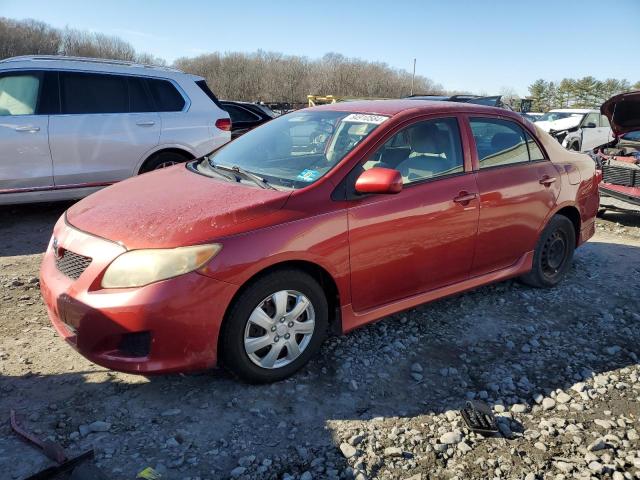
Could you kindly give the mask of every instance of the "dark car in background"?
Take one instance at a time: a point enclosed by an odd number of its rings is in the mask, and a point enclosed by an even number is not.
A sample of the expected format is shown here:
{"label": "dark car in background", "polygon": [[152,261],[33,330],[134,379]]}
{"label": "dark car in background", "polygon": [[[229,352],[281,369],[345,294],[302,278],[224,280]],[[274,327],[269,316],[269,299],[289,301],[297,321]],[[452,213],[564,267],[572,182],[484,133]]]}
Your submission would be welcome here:
{"label": "dark car in background", "polygon": [[501,100],[502,96],[498,95],[494,96],[462,95],[423,95],[418,94],[407,97],[408,99],[422,100],[445,101],[463,103],[467,103],[504,108],[508,110],[513,110]]}
{"label": "dark car in background", "polygon": [[232,139],[236,138],[250,130],[276,117],[278,115],[265,105],[257,103],[222,100],[220,103],[223,109],[228,112],[232,122]]}

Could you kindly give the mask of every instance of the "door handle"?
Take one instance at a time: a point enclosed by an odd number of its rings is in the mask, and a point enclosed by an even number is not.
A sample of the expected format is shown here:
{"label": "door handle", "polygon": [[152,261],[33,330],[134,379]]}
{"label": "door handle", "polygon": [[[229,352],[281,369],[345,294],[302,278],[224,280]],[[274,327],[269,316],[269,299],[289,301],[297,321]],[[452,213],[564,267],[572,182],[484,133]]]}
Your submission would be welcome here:
{"label": "door handle", "polygon": [[141,122],[136,122],[136,125],[144,127],[150,126],[154,126],[156,122],[154,121],[139,121]]}
{"label": "door handle", "polygon": [[469,193],[465,191],[461,191],[458,196],[453,199],[454,202],[464,206],[468,205],[470,202],[478,197],[478,193]]}
{"label": "door handle", "polygon": [[548,187],[556,181],[556,178],[545,175],[542,179],[538,180],[540,184],[545,186]]}
{"label": "door handle", "polygon": [[18,126],[14,127],[14,130],[18,132],[22,132],[33,133],[40,131],[40,128],[36,126],[30,125],[26,125],[24,126]]}

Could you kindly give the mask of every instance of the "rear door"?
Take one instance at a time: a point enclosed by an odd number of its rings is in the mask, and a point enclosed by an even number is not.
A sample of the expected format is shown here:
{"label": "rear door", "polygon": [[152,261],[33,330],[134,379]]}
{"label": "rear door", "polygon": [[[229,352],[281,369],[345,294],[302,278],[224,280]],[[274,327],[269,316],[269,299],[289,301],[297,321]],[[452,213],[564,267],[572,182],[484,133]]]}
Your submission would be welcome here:
{"label": "rear door", "polygon": [[50,144],[56,185],[83,185],[108,184],[124,179],[133,175],[142,158],[159,143],[160,129],[160,119],[153,104],[144,79],[137,77],[99,73],[61,72],[60,80],[61,114],[52,116],[50,122]]}
{"label": "rear door", "polygon": [[46,111],[51,100],[50,89],[45,86],[45,73],[36,71],[15,71],[0,73],[0,193],[12,193],[26,190],[47,188],[53,186],[52,165],[48,142],[48,129],[49,117]]}
{"label": "rear door", "polygon": [[[364,160],[360,167],[352,172],[353,182],[362,170],[376,167],[397,168],[403,176],[403,190],[398,194],[354,196],[348,210],[352,300],[354,310],[360,312],[387,303],[468,279],[476,238],[478,215],[477,187],[470,161],[465,162],[458,120],[456,116],[416,122],[396,133],[375,153]],[[406,155],[399,155],[401,145],[405,145]]]}
{"label": "rear door", "polygon": [[492,117],[471,117],[469,121],[476,148],[474,162],[477,170],[477,180],[480,196],[480,206],[477,247],[472,270],[473,277],[508,267],[514,264],[526,253],[533,250],[537,241],[539,231],[546,217],[555,204],[560,188],[560,175],[533,137],[516,122]]}

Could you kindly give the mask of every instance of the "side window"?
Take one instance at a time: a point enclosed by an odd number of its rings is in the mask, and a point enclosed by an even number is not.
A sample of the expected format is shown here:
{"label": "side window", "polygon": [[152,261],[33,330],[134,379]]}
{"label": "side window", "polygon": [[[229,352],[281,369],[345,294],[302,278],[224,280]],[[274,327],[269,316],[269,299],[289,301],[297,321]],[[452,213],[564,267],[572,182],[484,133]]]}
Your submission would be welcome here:
{"label": "side window", "polygon": [[585,118],[583,122],[582,123],[583,127],[589,124],[593,124],[596,127],[600,126],[599,125],[599,119],[600,115],[596,113],[589,113]]}
{"label": "side window", "polygon": [[386,142],[363,166],[364,170],[375,167],[382,167],[396,169],[400,171],[405,185],[431,178],[464,172],[464,164],[458,121],[454,118],[444,118],[420,122],[403,129]]}
{"label": "side window", "polygon": [[147,82],[158,111],[161,112],[178,112],[183,110],[185,105],[185,101],[183,97],[173,84],[169,81],[156,79],[147,79]]}
{"label": "side window", "polygon": [[0,76],[0,116],[25,115],[35,115],[38,98],[38,93],[40,88],[41,78],[38,74],[30,73],[12,74]]}
{"label": "side window", "polygon": [[531,161],[545,160],[545,157],[541,150],[536,142],[529,133],[525,131],[525,132],[530,160]]}
{"label": "side window", "polygon": [[524,163],[529,161],[529,154],[523,131],[521,127],[513,122],[498,119],[480,118],[471,118],[470,123],[478,154],[480,169],[511,164]]}
{"label": "side window", "polygon": [[151,99],[145,87],[143,79],[136,77],[128,77],[129,95],[129,106],[130,112],[135,113],[154,112],[155,108]]}
{"label": "side window", "polygon": [[61,75],[62,86],[61,91],[63,114],[90,114],[113,113],[129,113],[129,105],[127,79],[123,76],[104,74],[72,73],[68,72]]}
{"label": "side window", "polygon": [[259,118],[251,112],[241,107],[233,105],[227,104],[223,104],[223,108],[228,112],[232,122],[255,122]]}
{"label": "side window", "polygon": [[610,124],[609,120],[606,115],[600,115],[600,126],[603,127],[610,128]]}

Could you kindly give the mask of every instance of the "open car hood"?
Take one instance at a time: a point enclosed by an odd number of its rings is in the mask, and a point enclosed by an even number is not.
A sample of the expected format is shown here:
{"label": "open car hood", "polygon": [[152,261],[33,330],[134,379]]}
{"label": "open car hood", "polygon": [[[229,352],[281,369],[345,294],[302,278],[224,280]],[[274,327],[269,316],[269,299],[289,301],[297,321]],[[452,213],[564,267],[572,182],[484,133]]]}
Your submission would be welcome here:
{"label": "open car hood", "polygon": [[612,129],[616,137],[632,131],[640,130],[640,91],[634,91],[620,94],[615,96],[604,102],[600,109],[602,114],[607,116],[610,122]]}

